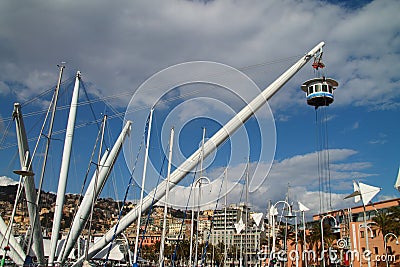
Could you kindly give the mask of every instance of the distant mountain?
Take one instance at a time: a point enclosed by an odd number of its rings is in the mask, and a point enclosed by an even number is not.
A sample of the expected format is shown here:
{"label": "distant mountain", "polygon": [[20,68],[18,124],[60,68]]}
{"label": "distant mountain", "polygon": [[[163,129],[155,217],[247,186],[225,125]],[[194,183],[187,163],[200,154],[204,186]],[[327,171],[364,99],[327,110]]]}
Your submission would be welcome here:
{"label": "distant mountain", "polygon": [[13,179],[10,178],[5,176],[0,176],[0,186],[7,186],[14,185],[18,184],[18,182],[13,180]]}

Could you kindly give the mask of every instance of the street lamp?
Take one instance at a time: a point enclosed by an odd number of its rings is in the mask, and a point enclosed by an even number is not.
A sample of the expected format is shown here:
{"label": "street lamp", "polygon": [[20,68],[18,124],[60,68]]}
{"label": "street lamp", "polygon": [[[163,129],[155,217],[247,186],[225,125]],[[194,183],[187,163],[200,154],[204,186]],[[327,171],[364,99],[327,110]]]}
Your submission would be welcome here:
{"label": "street lamp", "polygon": [[[270,265],[270,264],[272,256],[275,252],[276,235],[275,232],[275,219],[274,221],[275,215],[278,215],[276,207],[279,203],[282,203],[288,207],[288,211],[287,215],[284,216],[287,218],[292,218],[296,216],[292,214],[292,210],[290,204],[286,201],[282,201],[284,200],[276,202],[271,208],[270,211],[269,211],[272,222],[272,229],[273,241],[272,248],[270,254],[268,265],[269,267]],[[286,243],[285,246],[286,248]]]}
{"label": "street lamp", "polygon": [[335,221],[335,225],[336,226],[332,227],[335,231],[336,230],[340,229],[340,227],[337,222],[336,218],[329,214],[322,217],[320,222],[321,228],[321,246],[322,250],[321,255],[323,262],[323,267],[325,267],[325,257],[324,252],[325,254],[324,245],[324,235],[323,224],[323,220],[326,218],[330,218],[334,220]]}
{"label": "street lamp", "polygon": [[[368,230],[369,230],[371,235],[369,236],[372,238],[374,237],[373,232],[370,226],[368,225],[373,224],[377,224],[374,222],[367,222],[369,223],[364,223],[359,225],[358,234],[358,244],[359,252],[361,255],[362,251],[360,251],[361,247],[361,243],[360,241],[361,237],[360,234],[360,230],[363,226],[366,230],[365,230],[366,232],[365,236],[366,238],[366,244],[368,241]],[[360,267],[362,267],[362,258],[360,258]],[[369,259],[366,261],[369,262]],[[368,248],[367,249],[368,251]]]}
{"label": "street lamp", "polygon": [[[303,223],[303,251],[303,255],[309,255],[305,253],[304,253],[307,249],[306,238],[306,229],[305,216],[305,212],[310,210],[309,208],[304,205],[300,202],[298,202],[299,210],[300,211],[301,211]],[[306,257],[305,259],[304,257],[305,267],[308,267],[308,257]],[[297,256],[296,263],[296,267],[298,266],[298,254]],[[298,246],[297,245],[297,241],[296,242],[296,246]],[[297,250],[297,248],[298,247],[296,247],[296,252]],[[297,230],[296,233],[297,235]]]}
{"label": "street lamp", "polygon": [[[197,185],[199,186],[198,205],[198,213],[196,235],[195,254],[195,259],[192,266],[196,266],[198,257],[197,258],[198,244],[197,245],[198,240],[199,217],[200,209],[200,201],[201,197],[200,195],[201,189],[201,185],[204,184],[209,184],[211,183],[210,179],[204,176],[202,176],[197,179],[196,180],[193,185],[194,189]],[[194,225],[194,211],[192,211],[191,231],[190,248],[190,254],[189,259],[191,262],[192,258],[192,254],[194,231],[193,229]],[[192,202],[195,202],[194,198]]]}
{"label": "street lamp", "polygon": [[132,256],[129,244],[129,242],[125,234],[123,233],[120,234],[123,236],[123,237],[125,241],[128,254],[128,257],[130,266],[133,266]]}
{"label": "street lamp", "polygon": [[387,236],[391,235],[391,236],[395,237],[396,241],[396,245],[400,244],[399,243],[398,238],[395,234],[391,233],[387,233],[384,237],[384,242],[385,256],[386,266],[389,267],[388,255],[387,250]]}

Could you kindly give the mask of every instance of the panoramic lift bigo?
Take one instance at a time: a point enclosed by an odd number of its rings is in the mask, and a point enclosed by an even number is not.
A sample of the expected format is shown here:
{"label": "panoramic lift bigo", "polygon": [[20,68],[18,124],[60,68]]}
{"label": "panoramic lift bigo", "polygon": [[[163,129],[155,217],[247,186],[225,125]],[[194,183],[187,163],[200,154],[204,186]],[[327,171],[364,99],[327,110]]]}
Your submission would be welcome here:
{"label": "panoramic lift bigo", "polygon": [[[279,77],[269,86],[265,89],[208,140],[204,145],[203,152],[201,147],[196,151],[173,172],[170,176],[170,181],[169,185],[171,190],[176,185],[187,175],[189,171],[193,170],[197,164],[197,159],[203,153],[205,158],[226,140],[240,127],[277,92],[287,82],[305,65],[313,58],[318,56],[322,53],[322,49],[325,43],[321,42],[305,55]],[[333,102],[333,91],[338,84],[333,79],[316,78],[305,83],[307,88],[312,87],[318,90],[307,91],[307,99],[310,99],[310,103],[317,107],[323,103],[329,104]],[[140,211],[140,207],[136,207],[120,220],[119,225],[112,228],[89,249],[88,254],[89,259],[95,255],[112,241],[114,234],[120,234],[128,227],[137,220]],[[152,190],[143,200],[142,211],[146,210],[152,205],[153,198],[160,199],[165,195],[167,183],[165,179],[157,188]],[[80,266],[86,258],[81,257],[71,266]]]}

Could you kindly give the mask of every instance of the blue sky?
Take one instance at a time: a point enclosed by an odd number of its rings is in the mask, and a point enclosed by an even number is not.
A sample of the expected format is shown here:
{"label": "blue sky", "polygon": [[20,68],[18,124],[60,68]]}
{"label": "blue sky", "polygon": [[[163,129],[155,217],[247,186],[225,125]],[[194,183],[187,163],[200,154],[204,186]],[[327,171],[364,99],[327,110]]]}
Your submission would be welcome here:
{"label": "blue sky", "polygon": [[[58,74],[57,64],[66,60],[63,90],[60,100],[60,106],[68,105],[72,89],[72,81],[77,70],[82,71],[82,79],[92,105],[83,105],[87,99],[81,90],[77,124],[88,124],[76,130],[67,191],[78,193],[81,189],[90,154],[96,137],[98,126],[90,122],[106,113],[110,116],[106,139],[108,147],[114,142],[123,125],[124,113],[133,97],[140,109],[131,116],[134,121],[131,140],[142,141],[145,126],[143,122],[151,105],[161,96],[162,101],[157,104],[150,156],[153,164],[153,183],[157,176],[167,147],[166,138],[172,125],[181,129],[177,138],[180,152],[174,156],[174,168],[200,144],[204,126],[208,137],[256,94],[245,87],[240,89],[224,88],[204,83],[187,85],[170,88],[162,83],[138,96],[138,87],[155,74],[177,64],[193,61],[210,61],[225,64],[241,71],[262,90],[267,86],[290,65],[321,41],[325,41],[323,60],[327,67],[324,74],[339,81],[339,86],[335,94],[335,103],[318,113],[327,119],[330,164],[331,196],[323,195],[324,199],[331,198],[333,209],[354,204],[342,201],[343,197],[352,191],[352,179],[383,188],[375,200],[399,197],[399,193],[393,188],[399,165],[399,75],[400,19],[397,13],[400,3],[393,0],[351,2],[306,0],[236,2],[232,1],[153,1],[122,1],[117,5],[107,1],[86,1],[77,3],[37,1],[30,3],[7,1],[0,2],[0,129],[3,140],[0,152],[0,175],[18,180],[11,170],[18,168],[14,124],[8,129],[14,101],[23,103],[55,85]],[[315,110],[308,106],[300,86],[303,82],[316,76],[309,63],[269,101],[269,106],[246,124],[236,139],[225,143],[208,163],[205,173],[213,180],[220,178],[227,164],[232,189],[228,197],[230,202],[243,201],[242,185],[233,186],[242,176],[250,156],[250,172],[255,176],[269,173],[266,180],[256,191],[250,194],[250,200],[255,209],[264,211],[269,200],[275,202],[284,198],[289,186],[289,193],[291,201],[299,201],[312,208],[314,213],[319,211],[318,173],[316,137]],[[54,136],[44,183],[45,191],[56,191],[64,133]],[[102,195],[122,198],[129,179],[129,170],[125,163],[126,153],[125,149]],[[43,118],[43,114],[25,117],[29,138],[35,138]],[[23,114],[46,109],[50,98],[49,94],[23,107]],[[189,188],[180,188],[172,195],[176,204],[185,206]],[[66,125],[67,109],[60,109],[54,131],[61,131]],[[218,186],[213,185],[206,195],[204,202],[212,206],[218,195]],[[140,181],[144,156],[141,152],[134,178]],[[41,154],[38,153],[35,173],[39,173]],[[189,185],[194,176],[187,176],[181,185]],[[137,198],[137,188],[130,192],[130,198]],[[222,73],[215,72],[222,79],[231,79]],[[137,143],[132,150],[138,151]],[[34,142],[29,142],[32,151]],[[260,153],[266,148],[266,155]]]}

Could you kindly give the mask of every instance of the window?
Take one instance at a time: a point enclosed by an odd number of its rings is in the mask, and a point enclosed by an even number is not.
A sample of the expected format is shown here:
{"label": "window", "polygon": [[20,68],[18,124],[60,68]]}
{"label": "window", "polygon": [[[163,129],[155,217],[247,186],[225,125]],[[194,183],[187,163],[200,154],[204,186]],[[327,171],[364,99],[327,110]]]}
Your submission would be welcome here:
{"label": "window", "polygon": [[374,247],[374,252],[377,256],[379,252],[378,247]]}
{"label": "window", "polygon": [[364,231],[360,231],[360,235],[362,239],[363,238],[366,237],[364,235]]}
{"label": "window", "polygon": [[333,90],[331,85],[329,85],[328,90],[329,93],[333,93]]}
{"label": "window", "polygon": [[313,87],[314,86],[309,86],[308,89],[308,93],[311,94],[314,92]]}
{"label": "window", "polygon": [[322,91],[324,92],[328,92],[328,85],[324,84],[322,86]]}
{"label": "window", "polygon": [[320,92],[321,90],[321,85],[320,84],[316,84],[315,87],[315,92]]}
{"label": "window", "polygon": [[373,237],[376,237],[377,236],[377,232],[375,228],[373,231],[372,229],[372,233]]}
{"label": "window", "polygon": [[391,255],[393,254],[392,247],[391,246],[387,246],[387,253]]}
{"label": "window", "polygon": [[364,248],[366,247],[362,247],[362,252],[364,253],[366,249]]}

